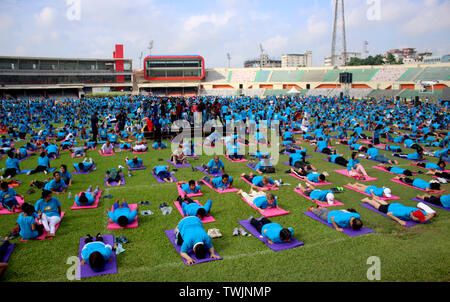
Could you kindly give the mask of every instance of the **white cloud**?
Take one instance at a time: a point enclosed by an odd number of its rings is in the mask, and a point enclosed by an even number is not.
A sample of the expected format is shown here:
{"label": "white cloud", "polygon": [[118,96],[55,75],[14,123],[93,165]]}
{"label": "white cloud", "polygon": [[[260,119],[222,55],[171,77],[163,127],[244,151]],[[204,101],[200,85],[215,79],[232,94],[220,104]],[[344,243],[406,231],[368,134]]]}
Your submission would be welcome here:
{"label": "white cloud", "polygon": [[50,7],[46,7],[42,9],[42,10],[39,14],[35,14],[35,20],[37,25],[41,27],[49,27],[53,25],[56,18],[56,10]]}

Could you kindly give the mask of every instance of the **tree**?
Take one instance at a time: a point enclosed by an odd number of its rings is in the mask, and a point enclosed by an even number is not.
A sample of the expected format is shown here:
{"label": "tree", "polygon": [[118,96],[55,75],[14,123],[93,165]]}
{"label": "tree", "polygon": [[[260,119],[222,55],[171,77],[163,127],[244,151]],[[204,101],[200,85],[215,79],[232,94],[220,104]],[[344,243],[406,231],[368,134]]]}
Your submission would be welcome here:
{"label": "tree", "polygon": [[393,65],[391,64],[396,64],[396,60],[394,55],[392,53],[388,53],[386,60],[387,64]]}

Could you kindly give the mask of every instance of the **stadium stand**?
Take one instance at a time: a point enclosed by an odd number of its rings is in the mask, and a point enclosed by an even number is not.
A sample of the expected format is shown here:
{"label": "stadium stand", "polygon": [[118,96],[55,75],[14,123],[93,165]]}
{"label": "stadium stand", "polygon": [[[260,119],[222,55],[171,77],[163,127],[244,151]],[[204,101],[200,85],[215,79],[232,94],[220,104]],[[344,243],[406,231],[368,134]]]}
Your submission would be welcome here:
{"label": "stadium stand", "polygon": [[423,68],[419,67],[410,67],[399,79],[398,77],[397,81],[403,81],[405,82],[410,81],[414,81],[419,74],[423,71]]}
{"label": "stadium stand", "polygon": [[328,70],[306,70],[302,75],[299,81],[300,82],[322,82],[328,72]]}
{"label": "stadium stand", "polygon": [[371,68],[367,69],[349,69],[345,71],[353,74],[353,82],[366,82],[371,80],[371,79],[375,74],[378,70],[379,69],[373,69]]}
{"label": "stadium stand", "polygon": [[379,69],[377,73],[372,77],[370,81],[379,82],[394,82],[398,80],[408,69],[408,68],[401,67],[403,68],[391,68],[387,67],[389,68],[383,68]]}
{"label": "stadium stand", "polygon": [[297,82],[299,77],[301,76],[301,71],[297,70],[292,71],[274,70],[270,79],[270,82]]}
{"label": "stadium stand", "polygon": [[272,72],[271,70],[259,70],[256,75],[254,81],[257,82],[267,82]]}
{"label": "stadium stand", "polygon": [[225,70],[207,70],[206,73],[205,82],[227,82],[228,80],[229,71]]}
{"label": "stadium stand", "polygon": [[333,69],[329,71],[323,80],[325,82],[338,82],[339,80],[339,73],[343,72],[342,71],[342,70],[337,69]]}
{"label": "stadium stand", "polygon": [[420,73],[416,79],[416,80],[429,81],[446,80],[448,77],[450,73],[450,67],[438,67],[430,68],[432,67],[427,67],[421,74]]}
{"label": "stadium stand", "polygon": [[256,70],[246,69],[238,69],[232,71],[231,77],[229,82],[235,83],[241,83],[254,82],[254,80],[256,76],[257,71]]}

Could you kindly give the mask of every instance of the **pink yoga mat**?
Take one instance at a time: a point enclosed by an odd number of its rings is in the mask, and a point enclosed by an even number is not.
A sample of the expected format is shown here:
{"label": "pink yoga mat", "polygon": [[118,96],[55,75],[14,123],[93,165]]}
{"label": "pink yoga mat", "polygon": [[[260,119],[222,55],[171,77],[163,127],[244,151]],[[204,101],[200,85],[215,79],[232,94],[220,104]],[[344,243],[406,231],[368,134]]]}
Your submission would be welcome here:
{"label": "pink yoga mat", "polygon": [[249,160],[242,158],[244,159],[238,160],[233,160],[227,156],[224,156],[225,158],[234,163],[246,162]]}
{"label": "pink yoga mat", "polygon": [[[373,196],[364,192],[351,187],[347,185],[342,186],[346,188],[347,188],[356,192],[360,193],[369,197],[373,197]],[[383,197],[379,197],[377,196],[378,199],[385,200],[385,201],[390,200],[400,200],[401,198],[397,196],[393,195],[389,198]]]}
{"label": "pink yoga mat", "polygon": [[[203,195],[201,191],[198,193],[190,193],[188,194],[183,191],[180,185],[177,184],[177,186],[178,194],[183,197],[186,195],[188,197],[194,197],[201,196]],[[198,185],[197,181],[196,183],[196,187]]]}
{"label": "pink yoga mat", "polygon": [[[275,190],[279,190],[279,188],[275,186],[268,186],[260,187],[256,186],[256,189],[259,191],[264,191]],[[247,178],[241,177],[242,180],[252,186],[253,184],[246,179]]]}
{"label": "pink yoga mat", "polygon": [[[53,239],[54,237],[45,238],[45,237],[47,233],[45,229],[44,230],[44,231],[42,235],[34,239],[29,239],[32,240],[38,240]],[[58,223],[55,227],[55,235],[57,231],[58,230],[60,223]],[[59,222],[62,222],[62,220],[65,214],[65,212],[61,212],[61,221]],[[27,240],[22,239],[19,241],[24,242],[29,241]]]}
{"label": "pink yoga mat", "polygon": [[296,175],[292,173],[289,174],[289,175],[294,177],[305,182],[310,184],[311,185],[315,186],[332,185],[332,183],[330,182],[322,182],[318,183],[312,182],[306,179],[307,180],[303,179],[302,179]]}
{"label": "pink yoga mat", "polygon": [[[423,191],[423,192],[427,192],[426,190],[416,187],[406,184],[397,179],[391,179],[392,182],[398,183],[406,186],[412,188]],[[443,193],[441,194],[443,194],[447,193],[445,192]]]}
{"label": "pink yoga mat", "polygon": [[[131,223],[126,226],[127,227],[122,227],[115,223],[114,223],[108,216],[109,222],[107,229],[109,230],[116,229],[122,229],[137,228],[138,226],[138,216],[136,216],[135,220]],[[137,204],[129,204],[130,211],[137,210],[138,206]],[[113,210],[112,206],[111,208],[111,212]]]}
{"label": "pink yoga mat", "polygon": [[[314,203],[321,206],[322,207],[342,206],[344,206],[344,204],[335,199],[334,202],[334,204],[330,205],[329,204],[325,205],[320,204],[314,201],[308,196],[304,195],[300,190],[296,189],[294,189],[294,192],[309,200]],[[323,202],[326,203],[328,202]]]}
{"label": "pink yoga mat", "polygon": [[[416,163],[410,163],[411,166],[413,166],[417,167],[431,171],[431,169],[427,169],[423,167],[418,166]],[[445,171],[440,171],[443,172],[450,173],[450,170],[443,170]]]}
{"label": "pink yoga mat", "polygon": [[393,173],[391,172],[382,167],[378,166],[372,166],[372,168],[383,171],[384,172],[390,173],[391,174],[397,175],[399,174]]}
{"label": "pink yoga mat", "polygon": [[[208,223],[217,221],[211,216],[209,215],[207,216],[206,216],[201,220],[203,224],[204,223]],[[182,216],[182,217],[186,217],[183,213],[182,209],[178,201],[175,201],[174,204],[177,209]],[[203,205],[201,204],[200,204],[198,200],[192,200],[196,203],[201,206]]]}
{"label": "pink yoga mat", "polygon": [[[89,206],[78,206],[74,200],[74,202],[71,208],[73,210],[84,209],[88,209],[97,208],[99,203],[100,195],[101,197],[102,192],[103,191],[99,190],[97,196],[96,194],[95,200],[93,204]],[[78,193],[78,197],[79,196],[85,191]]]}
{"label": "pink yoga mat", "polygon": [[[17,213],[21,213],[23,211],[21,210],[15,209],[15,211],[13,212],[8,211],[7,209],[3,208],[1,204],[0,205],[0,209],[1,207],[0,214],[0,215],[4,215]],[[24,200],[21,198],[17,196],[16,195],[16,199],[20,206],[21,205],[24,203]]]}
{"label": "pink yoga mat", "polygon": [[253,204],[249,202],[243,197],[241,195],[242,200],[245,202],[254,209],[256,210],[262,215],[267,218],[272,217],[286,215],[290,213],[290,211],[285,210],[281,208],[278,209],[276,208],[265,209],[263,213],[261,210],[262,209],[259,209]]}
{"label": "pink yoga mat", "polygon": [[350,178],[357,179],[362,182],[370,181],[374,181],[378,179],[377,178],[371,177],[367,177],[363,180],[359,180],[359,179],[355,177],[349,176],[348,171],[349,170],[343,169],[341,170],[334,170],[334,172],[335,172],[348,177]]}
{"label": "pink yoga mat", "polygon": [[111,156],[115,155],[114,151],[112,154],[103,154],[100,148],[98,151],[100,155],[105,156]]}
{"label": "pink yoga mat", "polygon": [[236,192],[240,190],[237,188],[230,188],[223,190],[219,190],[214,188],[213,186],[202,179],[201,181],[207,186],[216,192],[220,194],[227,193]]}

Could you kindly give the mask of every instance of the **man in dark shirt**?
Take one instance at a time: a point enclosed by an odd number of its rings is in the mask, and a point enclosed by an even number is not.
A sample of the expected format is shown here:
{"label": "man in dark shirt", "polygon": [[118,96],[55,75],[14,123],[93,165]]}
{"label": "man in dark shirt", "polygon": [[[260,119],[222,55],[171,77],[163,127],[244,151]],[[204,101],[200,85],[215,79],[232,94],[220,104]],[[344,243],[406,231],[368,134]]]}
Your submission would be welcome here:
{"label": "man in dark shirt", "polygon": [[93,141],[97,142],[98,128],[98,121],[99,121],[97,116],[97,112],[94,112],[94,113],[91,118],[91,125],[93,137]]}

